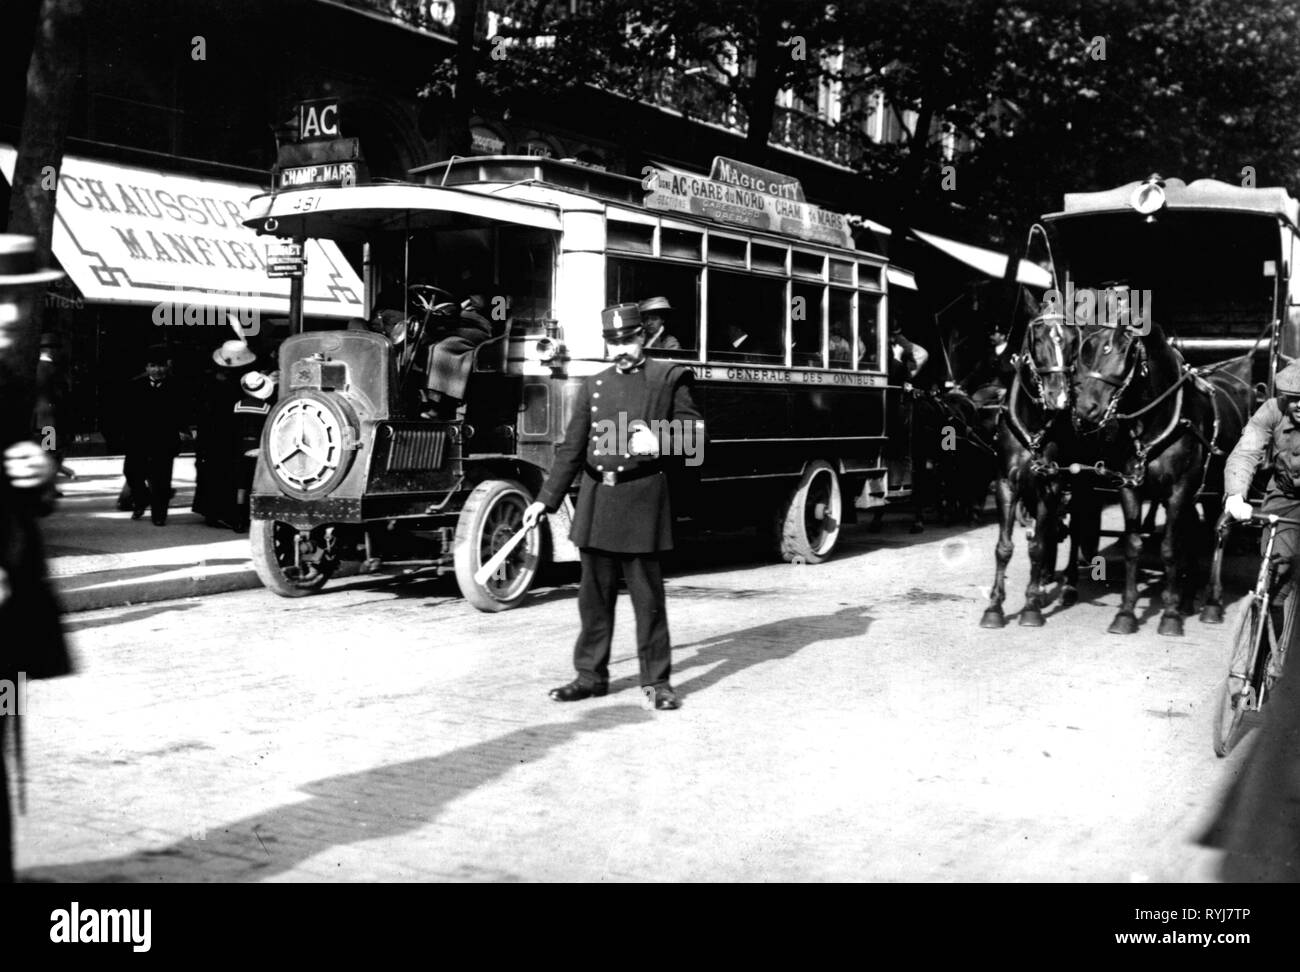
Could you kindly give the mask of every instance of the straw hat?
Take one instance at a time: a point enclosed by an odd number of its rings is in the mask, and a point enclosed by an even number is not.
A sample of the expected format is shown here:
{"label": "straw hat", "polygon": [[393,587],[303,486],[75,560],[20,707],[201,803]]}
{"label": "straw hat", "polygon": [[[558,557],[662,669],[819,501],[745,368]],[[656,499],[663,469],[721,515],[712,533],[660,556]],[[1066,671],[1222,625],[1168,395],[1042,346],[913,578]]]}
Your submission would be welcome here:
{"label": "straw hat", "polygon": [[0,234],[0,287],[14,287],[48,282],[64,277],[62,271],[51,269],[37,269],[35,239],[29,236],[10,234]]}
{"label": "straw hat", "polygon": [[268,400],[275,392],[275,382],[266,375],[257,371],[252,371],[242,376],[241,383],[244,392],[260,400]]}
{"label": "straw hat", "polygon": [[256,356],[245,342],[235,339],[225,341],[212,355],[213,361],[220,366],[232,368],[242,367],[256,362]]}

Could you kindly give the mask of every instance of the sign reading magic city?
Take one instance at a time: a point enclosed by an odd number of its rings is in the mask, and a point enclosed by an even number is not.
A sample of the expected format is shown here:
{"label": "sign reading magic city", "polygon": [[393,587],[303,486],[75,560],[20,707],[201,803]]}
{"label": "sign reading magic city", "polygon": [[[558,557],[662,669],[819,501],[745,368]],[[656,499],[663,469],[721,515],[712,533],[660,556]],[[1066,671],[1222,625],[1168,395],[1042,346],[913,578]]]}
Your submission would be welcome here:
{"label": "sign reading magic city", "polygon": [[[244,308],[283,313],[288,309],[289,279],[269,279],[262,239],[243,223],[246,201],[266,189],[259,185],[224,182],[65,156],[59,171],[53,246],[59,263],[88,301],[143,304],[171,303]],[[305,312],[309,316],[352,317],[361,315],[363,290],[360,279],[332,241],[306,241]],[[0,171],[12,181],[16,156],[14,148],[0,144]]]}
{"label": "sign reading magic city", "polygon": [[714,220],[847,248],[853,247],[851,232],[846,216],[806,203],[801,183],[792,177],[722,157],[715,157],[710,178],[679,171],[649,166],[643,184],[646,190],[644,203],[648,208],[685,213]]}

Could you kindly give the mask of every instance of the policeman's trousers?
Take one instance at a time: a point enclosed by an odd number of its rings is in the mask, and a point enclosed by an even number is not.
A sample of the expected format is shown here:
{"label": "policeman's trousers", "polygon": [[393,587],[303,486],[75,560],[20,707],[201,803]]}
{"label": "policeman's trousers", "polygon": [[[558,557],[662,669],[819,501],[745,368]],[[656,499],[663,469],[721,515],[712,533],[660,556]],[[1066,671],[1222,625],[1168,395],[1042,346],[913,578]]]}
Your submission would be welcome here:
{"label": "policeman's trousers", "polygon": [[582,575],[578,598],[581,628],[574,650],[574,663],[580,680],[585,684],[607,682],[620,570],[626,582],[636,618],[637,642],[641,686],[668,684],[670,674],[670,641],[661,564],[658,554],[628,554],[581,548]]}

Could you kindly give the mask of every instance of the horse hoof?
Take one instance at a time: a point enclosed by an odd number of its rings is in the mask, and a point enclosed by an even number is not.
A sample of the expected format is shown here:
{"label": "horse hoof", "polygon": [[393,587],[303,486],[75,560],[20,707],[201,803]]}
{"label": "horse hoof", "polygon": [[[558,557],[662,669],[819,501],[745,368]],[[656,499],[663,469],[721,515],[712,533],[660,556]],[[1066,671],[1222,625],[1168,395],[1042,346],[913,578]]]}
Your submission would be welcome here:
{"label": "horse hoof", "polygon": [[1045,619],[1041,611],[1037,609],[1026,608],[1021,612],[1018,622],[1020,626],[1031,627],[1041,627],[1045,625]]}
{"label": "horse hoof", "polygon": [[1184,623],[1181,616],[1173,616],[1171,615],[1162,617],[1158,629],[1158,635],[1181,637],[1184,635]]}
{"label": "horse hoof", "polygon": [[915,522],[911,525],[909,533],[914,534],[921,534],[925,529],[923,523]]}
{"label": "horse hoof", "polygon": [[1061,604],[1063,608],[1069,608],[1075,606],[1078,602],[1079,595],[1077,589],[1072,587],[1068,587],[1063,590],[1061,597]]}
{"label": "horse hoof", "polygon": [[1108,629],[1108,633],[1115,634],[1130,635],[1136,633],[1138,628],[1136,616],[1128,612],[1120,612],[1114,619]]}
{"label": "horse hoof", "polygon": [[1005,627],[1006,621],[1003,611],[999,609],[990,608],[984,612],[980,622],[980,627],[987,629],[1000,629]]}
{"label": "horse hoof", "polygon": [[1208,604],[1203,607],[1199,617],[1200,622],[1206,624],[1222,624],[1224,620],[1224,610],[1222,606],[1217,604]]}

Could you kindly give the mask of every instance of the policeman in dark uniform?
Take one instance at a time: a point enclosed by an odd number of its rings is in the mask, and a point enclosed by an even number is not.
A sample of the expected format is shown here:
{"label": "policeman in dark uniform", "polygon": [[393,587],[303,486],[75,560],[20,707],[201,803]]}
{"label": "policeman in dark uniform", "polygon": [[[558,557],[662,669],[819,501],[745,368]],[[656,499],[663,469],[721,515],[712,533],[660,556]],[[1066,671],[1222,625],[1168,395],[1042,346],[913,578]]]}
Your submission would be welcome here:
{"label": "policeman in dark uniform", "polygon": [[[604,337],[615,366],[585,379],[574,404],[573,417],[538,500],[525,511],[523,524],[534,527],[545,512],[557,510],[575,477],[582,476],[570,538],[581,550],[582,576],[579,594],[580,632],[573,652],[577,678],[549,693],[554,700],[566,702],[606,695],[619,570],[625,578],[636,616],[640,681],[649,708],[676,709],[681,704],[670,685],[670,646],[660,554],[672,549],[672,513],[667,472],[668,456],[687,453],[678,435],[703,436],[703,422],[689,391],[694,374],[686,366],[645,356],[645,333],[636,303],[625,303],[603,310]],[[673,420],[673,436],[654,434],[664,420]]]}

